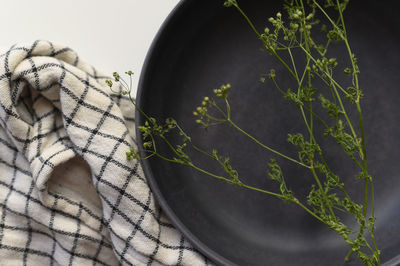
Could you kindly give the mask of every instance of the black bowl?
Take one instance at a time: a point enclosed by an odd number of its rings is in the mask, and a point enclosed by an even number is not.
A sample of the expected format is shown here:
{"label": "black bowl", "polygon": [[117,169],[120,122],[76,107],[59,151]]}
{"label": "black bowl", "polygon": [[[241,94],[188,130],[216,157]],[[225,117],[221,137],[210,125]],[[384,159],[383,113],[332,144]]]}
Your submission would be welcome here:
{"label": "black bowl", "polygon": [[[257,146],[241,134],[224,125],[203,131],[194,121],[192,112],[204,97],[212,94],[212,90],[227,82],[233,84],[230,98],[233,118],[242,128],[262,141],[286,153],[294,154],[295,149],[286,142],[286,133],[306,132],[296,107],[283,98],[270,82],[260,83],[259,78],[271,68],[275,68],[282,87],[287,88],[294,85],[278,61],[261,49],[262,45],[246,22],[234,8],[223,8],[223,0],[182,0],[163,25],[152,45],[145,62],[140,80],[137,101],[146,113],[161,120],[167,117],[174,117],[191,136],[195,143],[207,149],[214,147],[222,154],[230,157],[232,163],[246,183],[266,189],[277,189],[276,184],[267,178],[266,172],[268,159],[275,156]],[[144,171],[156,198],[173,223],[197,249],[219,265],[361,265],[356,258],[346,264],[343,259],[349,248],[340,237],[293,204],[287,204],[275,198],[218,181],[186,167],[172,164],[158,159],[142,161]],[[362,103],[366,135],[369,169],[375,180],[377,228],[376,235],[383,263],[400,254],[400,193],[399,138],[400,54],[399,49],[400,23],[395,1],[352,1],[345,13],[351,44],[358,58],[361,71],[360,80],[365,96]],[[323,148],[329,151],[326,156],[335,172],[339,174],[354,198],[362,202],[363,182],[354,178],[355,168],[332,140],[321,138]],[[247,0],[239,3],[252,20],[260,31],[268,24],[267,19],[282,10],[282,1],[265,1]],[[289,187],[304,200],[313,178],[304,170],[286,161],[279,159]],[[205,158],[193,153],[194,160],[207,170],[216,171],[218,167]],[[332,53],[341,62],[348,63],[343,46],[333,44]],[[145,118],[137,112],[137,125],[143,124]],[[168,154],[168,149],[161,145],[159,151]],[[138,131],[139,146],[143,142]],[[351,116],[357,126],[356,117]],[[339,79],[347,80],[339,75]]]}

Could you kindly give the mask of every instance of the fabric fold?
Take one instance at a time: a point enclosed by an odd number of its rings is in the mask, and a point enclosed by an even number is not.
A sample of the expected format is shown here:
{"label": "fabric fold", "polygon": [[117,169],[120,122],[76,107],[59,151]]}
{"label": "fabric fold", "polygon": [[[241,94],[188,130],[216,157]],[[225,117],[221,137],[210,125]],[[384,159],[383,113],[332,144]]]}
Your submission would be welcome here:
{"label": "fabric fold", "polygon": [[[128,98],[118,93],[113,94],[104,82],[108,77],[84,62],[70,48],[47,41],[36,41],[28,44],[14,45],[0,57],[0,258],[6,258],[5,265],[58,265],[208,265],[207,259],[197,252],[167,220],[153,197],[138,161],[127,161],[125,153],[134,145],[134,111]],[[78,156],[88,166],[86,170],[75,171]],[[113,90],[121,91],[119,87]]]}

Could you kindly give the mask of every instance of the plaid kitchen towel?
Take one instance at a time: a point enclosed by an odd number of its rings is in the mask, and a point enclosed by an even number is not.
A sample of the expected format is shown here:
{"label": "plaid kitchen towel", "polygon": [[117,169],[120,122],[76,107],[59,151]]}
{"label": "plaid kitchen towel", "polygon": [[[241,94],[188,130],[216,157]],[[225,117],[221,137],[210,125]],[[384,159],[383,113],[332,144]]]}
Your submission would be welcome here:
{"label": "plaid kitchen towel", "polygon": [[106,77],[89,65],[81,61],[75,52],[69,48],[46,41],[36,41],[30,44],[16,45],[5,51],[0,52],[0,265],[197,265],[208,265],[207,259],[200,255],[168,221],[155,201],[137,161],[126,161],[126,153],[134,143],[134,110],[126,97],[112,93],[105,83]]}

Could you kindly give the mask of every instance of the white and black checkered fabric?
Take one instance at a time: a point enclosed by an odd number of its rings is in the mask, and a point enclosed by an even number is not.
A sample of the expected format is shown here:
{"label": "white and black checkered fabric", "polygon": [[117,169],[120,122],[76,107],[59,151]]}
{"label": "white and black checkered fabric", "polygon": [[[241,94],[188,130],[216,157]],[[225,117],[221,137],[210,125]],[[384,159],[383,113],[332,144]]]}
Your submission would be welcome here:
{"label": "white and black checkered fabric", "polygon": [[94,68],[80,60],[76,53],[69,48],[46,41],[36,41],[30,44],[16,45],[5,51],[0,52],[0,265],[197,265],[208,265],[207,259],[197,252],[167,220],[155,201],[137,161],[127,161],[125,154],[134,143],[134,111],[128,99],[118,94],[113,95],[105,83],[106,78]]}

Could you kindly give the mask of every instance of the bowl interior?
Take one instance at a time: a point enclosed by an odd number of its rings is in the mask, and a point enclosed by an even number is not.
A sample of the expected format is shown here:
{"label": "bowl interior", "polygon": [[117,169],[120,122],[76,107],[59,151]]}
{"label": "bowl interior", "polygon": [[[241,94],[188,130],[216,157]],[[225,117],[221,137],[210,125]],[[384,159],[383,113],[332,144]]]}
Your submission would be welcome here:
{"label": "bowl interior", "polygon": [[[259,40],[236,10],[222,7],[222,1],[209,0],[182,2],[160,32],[148,56],[139,86],[138,101],[147,114],[159,118],[174,117],[198,146],[208,149],[216,148],[221,155],[228,156],[244,182],[253,186],[274,190],[279,188],[266,176],[267,164],[270,158],[276,158],[281,165],[288,185],[303,202],[312,184],[312,176],[305,170],[279,158],[257,146],[242,134],[224,125],[203,130],[195,123],[192,112],[205,96],[211,96],[213,89],[229,82],[232,86],[230,97],[233,120],[250,134],[284,153],[295,155],[295,149],[286,142],[287,133],[306,132],[300,113],[294,105],[283,98],[270,81],[263,83],[259,81],[261,75],[275,68],[281,88],[294,88],[294,84],[277,60],[264,51]],[[259,193],[223,183],[188,168],[155,159],[143,161],[146,174],[156,196],[176,226],[186,234],[195,246],[219,264],[261,265],[360,265],[356,259],[346,264],[342,261],[349,249],[339,237],[302,210],[297,207]],[[376,1],[351,1],[345,15],[351,44],[358,58],[361,71],[360,82],[365,94],[362,104],[364,116],[369,167],[371,173],[375,178],[377,229],[377,240],[382,251],[382,260],[386,261],[398,255],[400,247],[400,196],[399,159],[400,108],[398,103],[400,78],[400,53],[398,47],[400,37],[399,16],[395,16],[390,4]],[[355,179],[356,169],[333,140],[319,137],[332,169],[342,178],[353,197],[362,202],[363,182]],[[239,2],[260,31],[268,24],[268,18],[282,10],[280,1],[265,1],[248,0]],[[343,65],[349,64],[342,45],[334,44],[331,49],[332,55]],[[192,153],[192,159],[206,169],[220,173],[217,166],[198,154]],[[349,79],[339,74],[338,78],[348,85]],[[161,145],[159,151],[168,155],[168,149]],[[137,124],[143,123],[143,117],[138,115]],[[354,121],[358,124],[355,116],[350,116]],[[316,124],[316,130],[324,129]],[[348,106],[353,114],[356,110]]]}

